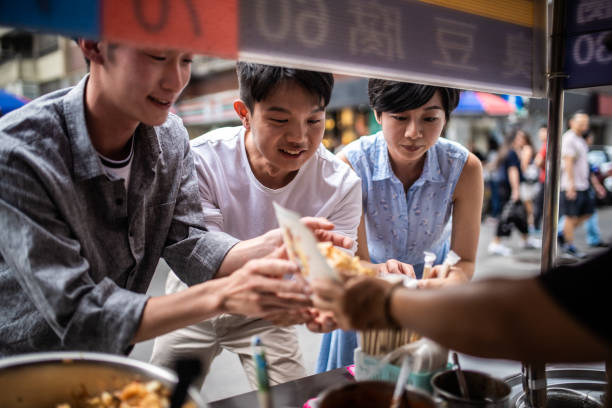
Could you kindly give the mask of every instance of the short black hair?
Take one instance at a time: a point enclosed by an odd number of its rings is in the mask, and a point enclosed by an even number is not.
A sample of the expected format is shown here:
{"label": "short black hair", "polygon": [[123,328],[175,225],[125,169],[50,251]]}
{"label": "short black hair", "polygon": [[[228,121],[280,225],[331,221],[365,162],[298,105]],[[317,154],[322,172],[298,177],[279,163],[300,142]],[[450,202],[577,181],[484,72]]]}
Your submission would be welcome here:
{"label": "short black hair", "polygon": [[425,85],[406,82],[402,82],[380,79],[369,79],[368,84],[368,94],[370,106],[379,115],[383,112],[398,113],[417,108],[422,106],[430,100],[436,91],[440,92],[446,119],[448,121],[451,112],[457,107],[459,100],[459,89]]}
{"label": "short black hair", "polygon": [[293,81],[314,95],[319,97],[322,101],[322,106],[326,108],[329,103],[334,82],[333,74],[328,73],[251,63],[239,61],[236,65],[236,69],[239,83],[240,93],[240,98],[252,112],[255,103],[263,100],[280,84],[285,81]]}

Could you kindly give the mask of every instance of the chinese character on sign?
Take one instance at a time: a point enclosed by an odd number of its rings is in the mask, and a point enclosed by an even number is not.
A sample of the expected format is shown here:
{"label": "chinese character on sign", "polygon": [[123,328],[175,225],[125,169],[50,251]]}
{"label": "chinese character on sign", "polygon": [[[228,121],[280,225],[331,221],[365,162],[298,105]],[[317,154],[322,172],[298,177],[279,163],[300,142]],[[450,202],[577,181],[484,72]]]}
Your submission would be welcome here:
{"label": "chinese character on sign", "polygon": [[362,0],[352,0],[348,12],[354,16],[354,22],[351,26],[349,36],[349,52],[353,55],[363,54],[380,56],[389,60],[400,59],[400,60],[405,58],[401,40],[401,12],[399,8],[384,6],[377,0],[372,1]]}
{"label": "chinese character on sign", "polygon": [[465,71],[478,71],[478,67],[468,64],[474,49],[474,36],[476,29],[475,25],[455,21],[448,19],[435,17],[436,29],[436,42],[439,48],[441,59],[433,61],[433,65]]}
{"label": "chinese character on sign", "polygon": [[530,38],[523,33],[516,34],[506,34],[506,50],[504,63],[505,71],[501,74],[505,77],[513,77],[520,76],[529,79],[531,78],[532,55],[531,48],[532,46]]}
{"label": "chinese character on sign", "polygon": [[585,24],[590,22],[603,20],[612,19],[612,4],[607,0],[584,0],[579,3],[577,10],[577,16],[576,20],[578,24]]}

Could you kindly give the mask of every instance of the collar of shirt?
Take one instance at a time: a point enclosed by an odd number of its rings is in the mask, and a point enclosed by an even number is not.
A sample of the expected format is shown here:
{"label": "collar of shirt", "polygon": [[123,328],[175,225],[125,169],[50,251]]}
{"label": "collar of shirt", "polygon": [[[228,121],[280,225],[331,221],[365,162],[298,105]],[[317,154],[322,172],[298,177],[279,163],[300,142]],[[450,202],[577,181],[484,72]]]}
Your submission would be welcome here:
{"label": "collar of shirt", "polygon": [[[74,175],[77,180],[82,180],[91,179],[105,174],[105,173],[97,153],[91,142],[87,128],[85,116],[85,87],[90,75],[88,73],[64,98],[63,104],[66,126],[72,152],[73,160],[73,169]],[[161,149],[157,135],[153,127],[140,124],[135,133],[135,137],[141,137],[148,148],[146,152],[150,155],[149,159],[153,159],[149,164],[154,165],[161,154]]]}
{"label": "collar of shirt", "polygon": [[[387,144],[381,131],[376,136],[376,153],[378,157],[375,161],[372,179],[374,181],[379,181],[393,178],[397,178],[392,169],[389,157]],[[425,182],[433,182],[440,183],[445,181],[441,174],[441,170],[439,164],[437,156],[435,153],[437,142],[426,153],[424,167],[421,175],[414,184],[419,185]]]}

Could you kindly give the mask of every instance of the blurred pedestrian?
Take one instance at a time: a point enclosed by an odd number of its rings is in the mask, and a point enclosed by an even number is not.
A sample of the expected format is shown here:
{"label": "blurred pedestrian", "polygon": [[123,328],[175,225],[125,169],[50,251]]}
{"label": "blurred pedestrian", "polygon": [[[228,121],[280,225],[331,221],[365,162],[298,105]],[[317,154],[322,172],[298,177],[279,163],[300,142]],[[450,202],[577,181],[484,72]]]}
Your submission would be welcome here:
{"label": "blurred pedestrian", "polygon": [[586,255],[574,246],[574,230],[593,214],[595,208],[593,200],[589,191],[590,187],[589,183],[590,171],[588,160],[588,146],[584,136],[589,127],[589,116],[582,111],[578,111],[571,116],[569,123],[569,129],[563,134],[562,145],[561,181],[560,206],[561,212],[565,217],[564,228],[558,232],[558,239],[563,252],[581,259]]}
{"label": "blurred pedestrian", "polygon": [[533,202],[533,212],[534,218],[533,220],[535,232],[539,232],[541,228],[541,224],[543,209],[544,194],[546,174],[545,168],[546,164],[546,158],[547,128],[547,124],[543,123],[538,130],[538,138],[541,144],[539,150],[534,159],[534,163],[539,168],[538,185],[538,191]]}
{"label": "blurred pedestrian", "polygon": [[499,169],[501,181],[500,186],[500,196],[502,204],[502,212],[499,219],[495,236],[488,246],[488,253],[505,256],[509,256],[512,252],[510,248],[501,243],[501,238],[510,236],[514,226],[520,233],[522,240],[522,248],[527,249],[537,248],[540,246],[538,240],[528,235],[528,229],[527,212],[523,203],[520,198],[520,182],[524,179],[522,173],[520,158],[520,154],[527,142],[527,135],[522,129],[518,129],[509,136],[499,160],[500,164]]}
{"label": "blurred pedestrian", "polygon": [[521,171],[523,178],[520,183],[520,198],[525,206],[527,214],[528,229],[530,233],[534,231],[534,207],[533,203],[539,189],[538,181],[539,171],[534,159],[535,155],[535,150],[530,136],[526,131],[521,131],[521,136],[523,139],[523,145],[520,151],[520,155]]}
{"label": "blurred pedestrian", "polygon": [[502,204],[500,200],[499,185],[501,180],[499,174],[499,165],[500,145],[497,141],[492,133],[489,136],[488,141],[489,149],[486,156],[486,163],[483,168],[483,177],[485,181],[488,192],[489,201],[487,206],[489,215],[497,220],[501,212],[501,208]]}

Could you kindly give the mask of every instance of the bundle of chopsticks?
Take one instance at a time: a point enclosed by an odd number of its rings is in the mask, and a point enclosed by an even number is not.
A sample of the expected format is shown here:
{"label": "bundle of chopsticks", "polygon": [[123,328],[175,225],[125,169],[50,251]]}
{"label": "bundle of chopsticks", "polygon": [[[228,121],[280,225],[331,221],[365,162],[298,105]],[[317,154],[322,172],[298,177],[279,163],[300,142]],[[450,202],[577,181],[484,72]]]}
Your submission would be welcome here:
{"label": "bundle of chopsticks", "polygon": [[405,345],[419,340],[422,337],[417,333],[408,329],[385,329],[383,330],[367,330],[358,332],[362,352],[363,352],[371,356],[378,356],[385,355]]}

